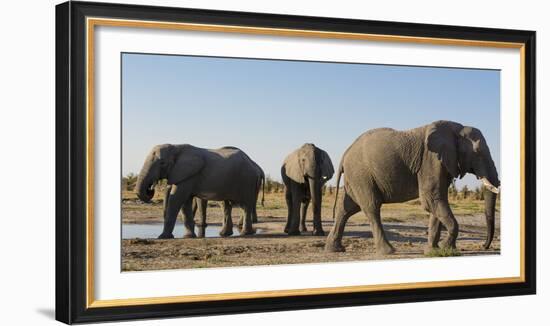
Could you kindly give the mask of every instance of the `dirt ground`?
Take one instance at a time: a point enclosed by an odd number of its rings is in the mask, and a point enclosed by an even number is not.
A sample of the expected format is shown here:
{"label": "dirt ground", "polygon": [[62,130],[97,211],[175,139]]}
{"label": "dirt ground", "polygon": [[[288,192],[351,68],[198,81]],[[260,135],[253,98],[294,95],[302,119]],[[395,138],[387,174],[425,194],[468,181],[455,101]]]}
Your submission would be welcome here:
{"label": "dirt ground", "polygon": [[[286,221],[286,206],[282,193],[266,194],[265,207],[258,206],[259,222],[253,226],[259,231],[256,235],[208,238],[182,239],[183,226],[179,223],[174,231],[175,239],[166,240],[148,239],[132,239],[122,240],[122,271],[131,271],[261,265],[333,262],[381,259],[426,258],[423,251],[427,236],[427,215],[416,201],[399,204],[385,204],[382,209],[382,221],[389,240],[396,250],[395,254],[384,256],[376,256],[370,226],[365,216],[361,213],[352,216],[347,224],[343,240],[347,252],[341,253],[324,253],[325,237],[313,236],[307,233],[300,236],[289,237],[282,232]],[[483,201],[463,200],[450,203],[459,224],[460,230],[456,251],[452,255],[487,255],[500,253],[500,221],[499,202],[497,201],[495,236],[490,250],[482,250],[486,230],[483,212],[484,206]],[[138,201],[132,193],[123,193],[123,223],[150,224],[158,224],[159,234],[162,230],[162,201],[156,197],[152,204],[144,204]],[[332,226],[332,204],[335,198],[327,193],[323,199],[322,215],[323,227],[327,235]],[[221,226],[222,212],[216,203],[209,203],[207,218],[209,226]],[[234,209],[233,214],[234,224],[239,219],[240,209]],[[309,232],[312,228],[310,207],[308,223]],[[442,238],[447,234],[443,231]]]}

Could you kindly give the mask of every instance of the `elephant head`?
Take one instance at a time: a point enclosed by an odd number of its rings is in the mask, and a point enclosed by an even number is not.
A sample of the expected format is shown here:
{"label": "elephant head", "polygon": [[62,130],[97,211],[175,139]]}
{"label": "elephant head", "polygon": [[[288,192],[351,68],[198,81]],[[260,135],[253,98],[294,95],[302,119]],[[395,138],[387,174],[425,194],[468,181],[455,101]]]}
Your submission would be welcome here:
{"label": "elephant head", "polygon": [[329,156],[324,150],[318,148],[313,144],[307,143],[289,155],[285,161],[285,167],[287,176],[294,181],[301,184],[308,183],[315,217],[316,213],[320,214],[321,200],[321,192],[322,186],[334,175],[334,169]]}
{"label": "elephant head", "polygon": [[484,192],[485,204],[485,212],[487,227],[487,233],[484,248],[488,249],[493,239],[495,218],[494,218],[496,198],[499,191],[500,182],[498,177],[498,173],[490,153],[489,148],[482,133],[478,129],[447,121],[438,121],[433,123],[427,128],[426,135],[426,144],[427,150],[435,155],[437,161],[445,167],[450,176],[454,178],[461,178],[467,173],[472,173],[482,182],[485,188]]}
{"label": "elephant head", "polygon": [[202,169],[204,162],[202,158],[197,151],[193,150],[193,146],[185,145],[176,146],[169,144],[155,146],[147,156],[138,177],[135,189],[139,198],[145,202],[150,202],[154,195],[154,187],[159,180],[166,179],[168,184],[176,184],[196,174]]}

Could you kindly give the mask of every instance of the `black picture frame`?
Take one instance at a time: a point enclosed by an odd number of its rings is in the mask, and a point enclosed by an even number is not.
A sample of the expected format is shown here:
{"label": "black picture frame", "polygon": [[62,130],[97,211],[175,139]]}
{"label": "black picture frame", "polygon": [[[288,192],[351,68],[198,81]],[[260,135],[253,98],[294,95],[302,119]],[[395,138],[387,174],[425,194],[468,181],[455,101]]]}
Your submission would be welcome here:
{"label": "black picture frame", "polygon": [[[530,31],[375,21],[206,10],[71,1],[56,5],[56,319],[67,324],[89,322],[166,317],[259,312],[409,302],[534,294],[536,290],[536,135],[535,92],[535,31]],[[492,284],[346,293],[305,295],[212,301],[115,306],[107,307],[91,307],[87,306],[86,219],[86,164],[87,160],[86,143],[86,17],[107,17],[121,19],[146,20],[304,30],[447,39],[522,43],[524,52],[524,96],[525,202],[524,281],[502,284]]]}

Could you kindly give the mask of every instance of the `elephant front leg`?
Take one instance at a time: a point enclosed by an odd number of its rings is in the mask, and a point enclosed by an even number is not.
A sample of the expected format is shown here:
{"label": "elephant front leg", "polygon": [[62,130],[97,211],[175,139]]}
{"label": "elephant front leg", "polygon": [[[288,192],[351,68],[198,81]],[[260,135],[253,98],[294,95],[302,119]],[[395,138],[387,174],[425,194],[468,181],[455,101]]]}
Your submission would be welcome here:
{"label": "elephant front leg", "polygon": [[318,236],[323,236],[326,234],[325,233],[322,226],[321,217],[321,209],[320,204],[321,206],[320,202],[318,205],[314,205],[313,208],[313,235]]}
{"label": "elephant front leg", "polygon": [[300,230],[302,232],[307,232],[306,222],[307,212],[310,200],[306,199],[301,205],[301,211]]}
{"label": "elephant front leg", "polygon": [[299,215],[301,202],[293,198],[291,210],[291,214],[287,223],[288,225],[288,235],[301,235],[300,228],[299,230],[300,217]]}
{"label": "elephant front leg", "polygon": [[231,214],[232,210],[232,206],[230,202],[226,200],[227,201],[224,201],[222,205],[223,207],[224,217],[222,229],[220,231],[220,236],[225,237],[231,236],[233,233],[233,224]]}
{"label": "elephant front leg", "polygon": [[302,185],[291,181],[290,188],[291,200],[291,204],[289,208],[289,217],[287,222],[288,230],[288,235],[300,235],[301,233],[299,228],[300,220],[300,212],[301,204],[305,197],[305,191]]}
{"label": "elephant front leg", "polygon": [[346,194],[345,194],[341,205],[338,205],[338,209],[335,216],[335,221],[333,226],[327,238],[325,246],[325,251],[330,252],[343,252],[346,250],[342,244],[342,239],[346,223],[349,218],[354,214],[360,211],[360,207]]}
{"label": "elephant front leg", "polygon": [[443,200],[437,200],[434,206],[434,214],[445,227],[448,233],[447,237],[443,240],[442,247],[445,248],[456,248],[456,240],[458,236],[459,230],[458,222],[456,220],[447,202]]}
{"label": "elephant front leg", "polygon": [[173,232],[175,225],[178,212],[183,205],[188,199],[189,193],[184,187],[180,187],[176,185],[172,185],[166,199],[165,199],[167,204],[165,205],[164,222],[162,234],[157,238],[161,239],[165,239],[174,238]]}
{"label": "elephant front leg", "polygon": [[430,214],[429,220],[428,231],[428,240],[426,245],[424,249],[424,254],[428,254],[435,249],[440,249],[438,244],[440,240],[442,226],[439,220],[434,214]]}

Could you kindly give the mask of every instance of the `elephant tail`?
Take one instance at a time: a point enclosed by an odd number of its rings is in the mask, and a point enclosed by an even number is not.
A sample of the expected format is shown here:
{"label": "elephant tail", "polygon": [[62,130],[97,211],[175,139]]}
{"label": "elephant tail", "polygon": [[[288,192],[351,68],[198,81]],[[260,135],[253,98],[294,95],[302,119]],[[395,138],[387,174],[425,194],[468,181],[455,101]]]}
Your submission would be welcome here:
{"label": "elephant tail", "polygon": [[333,212],[332,217],[334,221],[335,217],[335,214],[338,197],[339,188],[340,180],[341,176],[344,171],[343,170],[343,163],[342,165],[343,160],[342,160],[339,165],[337,173],[336,188],[335,197],[333,207]]}

